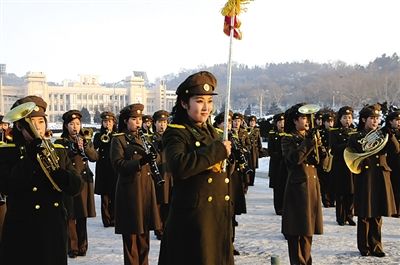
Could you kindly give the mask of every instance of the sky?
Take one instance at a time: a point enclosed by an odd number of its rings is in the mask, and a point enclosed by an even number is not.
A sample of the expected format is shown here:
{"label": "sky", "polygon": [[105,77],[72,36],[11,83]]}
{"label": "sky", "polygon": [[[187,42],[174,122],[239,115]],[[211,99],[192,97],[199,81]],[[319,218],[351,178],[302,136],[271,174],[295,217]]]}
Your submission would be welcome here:
{"label": "sky", "polygon": [[[45,72],[48,81],[60,82],[65,79],[78,80],[79,74],[99,75],[100,82],[117,82],[136,71],[146,71],[151,81],[168,74],[203,66],[209,66],[228,62],[229,52],[229,38],[223,32],[223,17],[220,12],[227,0],[0,0],[0,63],[7,64],[7,72],[22,76],[29,71]],[[248,11],[239,15],[243,40],[233,40],[232,51],[232,61],[253,66],[263,66],[267,63],[296,62],[307,60],[319,63],[334,62],[339,60],[351,65],[358,64],[365,65],[384,54],[391,55],[395,52],[400,55],[400,36],[398,32],[400,4],[398,0],[255,0],[246,6]]]}

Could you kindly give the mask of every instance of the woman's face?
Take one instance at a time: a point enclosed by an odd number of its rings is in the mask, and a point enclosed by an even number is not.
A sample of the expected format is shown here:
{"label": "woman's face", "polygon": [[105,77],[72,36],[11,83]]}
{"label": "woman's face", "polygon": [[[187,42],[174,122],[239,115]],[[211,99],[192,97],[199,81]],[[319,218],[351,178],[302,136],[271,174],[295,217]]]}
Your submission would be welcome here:
{"label": "woman's face", "polygon": [[184,107],[187,111],[189,118],[195,122],[193,123],[200,124],[206,122],[211,113],[213,109],[213,99],[211,95],[197,95],[190,97],[187,105],[185,102],[181,102],[183,109]]}
{"label": "woman's face", "polygon": [[125,121],[127,125],[127,128],[129,132],[137,132],[142,126],[142,117],[129,117],[129,119]]}
{"label": "woman's face", "polygon": [[374,130],[378,128],[380,121],[380,117],[376,117],[375,116],[371,117],[366,118],[368,119],[362,118],[365,122],[365,124],[364,128],[367,130]]}
{"label": "woman's face", "polygon": [[103,120],[102,123],[103,128],[107,129],[108,131],[112,131],[114,124],[115,123],[113,119],[109,119],[107,120]]}
{"label": "woman's face", "polygon": [[73,119],[67,124],[67,128],[70,135],[75,135],[79,133],[81,129],[81,123],[80,119],[76,118],[74,119]]}
{"label": "woman's face", "polygon": [[399,129],[400,127],[400,119],[393,119],[389,121],[390,125],[391,128],[394,129]]}
{"label": "woman's face", "polygon": [[309,129],[309,123],[308,118],[304,116],[302,116],[298,117],[298,118],[294,120],[295,126],[297,131],[304,131]]}
{"label": "woman's face", "polygon": [[162,134],[163,134],[167,127],[168,122],[166,121],[168,120],[157,120],[155,123],[155,125],[157,133]]}
{"label": "woman's face", "polygon": [[[44,117],[31,117],[31,121],[33,126],[36,130],[38,132],[39,136],[43,138],[45,135],[46,130],[47,126],[46,121]],[[17,125],[17,127],[21,132],[25,140],[29,142],[33,140],[34,137],[31,134],[28,130],[22,127],[19,126],[21,125]]]}
{"label": "woman's face", "polygon": [[340,120],[342,127],[347,128],[349,128],[353,121],[353,118],[351,114],[345,114],[347,115],[342,115],[340,119]]}

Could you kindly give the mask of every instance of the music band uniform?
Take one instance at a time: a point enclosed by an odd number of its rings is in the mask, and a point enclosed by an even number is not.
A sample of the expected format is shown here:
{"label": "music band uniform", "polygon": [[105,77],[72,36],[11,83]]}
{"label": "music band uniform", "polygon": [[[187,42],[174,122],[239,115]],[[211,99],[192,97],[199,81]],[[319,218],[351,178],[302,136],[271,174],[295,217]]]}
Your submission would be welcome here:
{"label": "music band uniform", "polygon": [[88,248],[87,218],[96,217],[94,194],[94,182],[93,173],[89,167],[88,161],[93,162],[98,161],[98,154],[94,148],[91,139],[84,139],[84,150],[79,150],[76,141],[77,141],[76,137],[85,138],[81,128],[77,136],[71,135],[68,129],[68,124],[75,119],[81,120],[82,116],[81,112],[77,110],[71,110],[63,114],[63,131],[60,138],[55,140],[55,144],[60,144],[64,146],[71,161],[76,170],[79,174],[83,182],[83,186],[79,194],[73,197],[65,197],[68,213],[68,237],[69,235],[68,246],[69,249],[68,254],[70,258],[76,258],[76,256],[85,256]]}
{"label": "music band uniform", "polygon": [[[79,193],[82,183],[80,178],[67,155],[66,151],[61,145],[52,145],[59,160],[60,169],[50,173],[53,179],[62,191],[58,191],[54,188],[37,161],[36,156],[39,149],[26,141],[20,132],[14,126],[18,121],[13,125],[14,144],[5,144],[0,146],[0,191],[7,194],[7,211],[4,225],[2,247],[0,258],[0,264],[5,265],[17,264],[50,265],[59,264],[57,265],[67,264],[67,215],[63,199],[64,195],[72,196]],[[47,104],[42,98],[35,96],[28,96],[17,101],[12,108],[27,102],[34,102],[36,107],[27,118],[34,117],[44,117]]]}
{"label": "music band uniform", "polygon": [[132,130],[128,128],[127,123],[132,119],[140,125],[144,106],[142,104],[136,103],[125,107],[121,110],[118,123],[118,129],[119,133],[114,135],[111,142],[110,158],[114,169],[118,177],[116,187],[115,212],[115,233],[122,235],[124,259],[124,265],[144,265],[148,264],[148,256],[150,248],[149,230],[157,230],[161,229],[161,222],[157,206],[155,186],[150,168],[148,164],[149,158],[143,146],[143,142],[138,133],[138,129]]}
{"label": "music band uniform", "polygon": [[189,107],[197,107],[190,99],[198,96],[206,98],[210,95],[215,95],[216,79],[211,73],[203,71],[190,76],[178,87],[176,92],[178,96],[177,102],[172,113],[173,119],[163,136],[163,145],[168,156],[167,160],[168,166],[172,173],[174,184],[170,206],[170,210],[167,220],[160,248],[159,265],[212,265],[216,264],[223,265],[233,264],[232,227],[231,221],[232,213],[232,204],[229,187],[230,179],[226,172],[222,172],[222,161],[228,157],[228,153],[218,133],[208,121],[198,125],[193,122],[188,110],[183,107],[183,102],[187,103]]}
{"label": "music band uniform", "polygon": [[[99,157],[96,163],[94,193],[101,196],[101,214],[102,222],[104,227],[114,226],[115,196],[115,192],[117,176],[112,166],[110,158],[110,152],[111,140],[116,131],[116,118],[114,113],[107,111],[100,113],[100,117],[102,121],[100,131],[95,134],[93,140],[94,149],[98,152]],[[111,120],[112,120],[114,124],[112,130],[109,131],[102,123]]]}
{"label": "music band uniform", "polygon": [[[399,144],[397,140],[394,136],[389,134],[387,143],[379,153],[364,158],[360,165],[360,173],[355,175],[355,193],[354,197],[355,209],[355,215],[358,216],[357,225],[357,246],[362,256],[367,256],[371,255],[379,257],[385,256],[381,240],[382,236],[381,230],[382,226],[382,216],[392,216],[396,214],[396,209],[390,176],[391,170],[387,163],[387,153],[392,152],[399,153]],[[365,153],[360,142],[372,128],[367,128],[366,123],[363,119],[376,118],[380,116],[380,106],[375,104],[364,107],[359,113],[358,133],[351,136],[348,143],[348,147],[352,152],[359,153]]]}
{"label": "music band uniform", "polygon": [[282,232],[287,240],[288,244],[290,264],[312,264],[311,249],[313,234],[323,234],[323,225],[321,199],[320,189],[316,166],[317,164],[315,157],[315,143],[311,133],[306,131],[304,136],[296,127],[295,122],[306,116],[299,112],[299,107],[304,104],[297,104],[285,112],[285,135],[282,139],[282,152],[287,167],[288,175],[287,183],[284,195],[282,221]]}

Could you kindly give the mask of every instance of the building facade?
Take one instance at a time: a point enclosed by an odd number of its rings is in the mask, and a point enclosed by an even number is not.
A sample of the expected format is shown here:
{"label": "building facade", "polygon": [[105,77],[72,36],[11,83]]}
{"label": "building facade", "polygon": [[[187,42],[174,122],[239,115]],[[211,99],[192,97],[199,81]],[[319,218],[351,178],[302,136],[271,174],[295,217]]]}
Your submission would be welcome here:
{"label": "building facade", "polygon": [[25,77],[24,85],[18,86],[8,86],[4,83],[1,87],[3,99],[4,110],[0,110],[5,113],[9,110],[14,102],[19,98],[29,95],[36,95],[42,97],[48,104],[47,112],[48,116],[48,121],[52,123],[57,123],[62,121],[61,116],[67,111],[73,109],[81,110],[85,107],[90,113],[92,120],[96,112],[108,111],[112,111],[117,114],[124,107],[130,104],[137,103],[142,103],[145,107],[145,114],[151,115],[156,111],[162,109],[171,111],[175,103],[176,99],[175,91],[168,90],[163,82],[153,87],[146,87],[145,73],[141,72],[133,72],[133,75],[126,78],[112,85],[101,85],[97,76],[93,75],[80,75],[80,81],[64,81],[61,85],[47,82],[45,74],[41,72],[28,72]]}

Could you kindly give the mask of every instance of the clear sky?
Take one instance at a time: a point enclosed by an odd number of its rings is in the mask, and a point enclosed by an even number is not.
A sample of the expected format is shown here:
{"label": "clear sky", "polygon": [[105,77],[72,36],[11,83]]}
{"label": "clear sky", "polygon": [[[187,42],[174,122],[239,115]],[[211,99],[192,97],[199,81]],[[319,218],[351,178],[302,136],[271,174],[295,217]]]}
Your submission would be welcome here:
{"label": "clear sky", "polygon": [[[164,75],[203,65],[209,66],[228,61],[229,38],[223,34],[223,16],[219,13],[227,0],[40,0],[0,0],[0,63],[7,63],[7,72],[13,72],[20,76],[29,71],[40,71],[45,73],[50,81],[60,82],[64,79],[78,79],[78,74],[92,74],[100,76],[100,82],[116,82],[130,75],[134,71],[146,71],[151,80]],[[391,55],[395,52],[400,55],[400,0],[255,0],[247,5],[248,11],[239,16],[242,23],[243,40],[233,42],[232,61],[251,65],[309,60],[320,63],[340,60],[350,64],[366,64],[384,53]]]}

